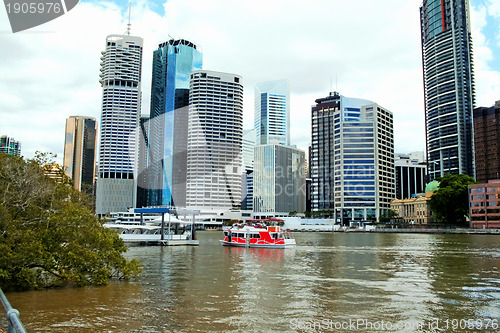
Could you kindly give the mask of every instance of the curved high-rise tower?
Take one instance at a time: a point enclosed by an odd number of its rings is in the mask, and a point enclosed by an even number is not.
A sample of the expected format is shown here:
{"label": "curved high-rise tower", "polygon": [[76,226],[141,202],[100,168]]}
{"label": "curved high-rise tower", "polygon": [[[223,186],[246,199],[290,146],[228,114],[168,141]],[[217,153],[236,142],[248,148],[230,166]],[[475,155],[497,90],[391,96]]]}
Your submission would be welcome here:
{"label": "curved high-rise tower", "polygon": [[425,107],[426,125],[426,145],[430,180],[446,174],[465,173],[474,177],[472,121],[472,113],[474,105],[474,91],[472,47],[468,0],[424,0],[420,8]]}
{"label": "curved high-rise tower", "polygon": [[102,215],[110,212],[123,211],[134,206],[134,176],[137,160],[136,156],[137,134],[140,116],[142,51],[143,43],[143,38],[126,35],[109,35],[106,39],[106,50],[102,52],[100,82],[103,88],[99,161],[99,167],[96,196],[96,213]]}

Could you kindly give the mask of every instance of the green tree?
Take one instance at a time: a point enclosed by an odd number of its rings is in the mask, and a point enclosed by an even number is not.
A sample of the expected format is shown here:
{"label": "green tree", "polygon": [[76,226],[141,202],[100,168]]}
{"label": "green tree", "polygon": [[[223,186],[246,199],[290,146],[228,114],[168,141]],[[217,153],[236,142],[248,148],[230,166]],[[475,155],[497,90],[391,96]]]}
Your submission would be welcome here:
{"label": "green tree", "polygon": [[389,222],[395,218],[399,216],[399,214],[397,211],[391,209],[384,211],[384,212],[380,217],[380,222],[385,223]]}
{"label": "green tree", "polygon": [[19,157],[0,153],[0,287],[5,290],[19,290],[34,289],[72,284],[79,286],[106,284],[111,277],[128,278],[141,272],[139,261],[124,259],[123,254],[127,249],[116,233],[103,227],[94,214],[88,196],[74,189],[71,185],[71,181],[63,175],[63,183],[57,183],[45,175],[43,171],[52,168],[51,155],[37,154],[34,159],[26,161]]}
{"label": "green tree", "polygon": [[434,214],[436,222],[451,225],[466,227],[466,218],[469,214],[468,195],[468,185],[475,184],[475,180],[470,176],[463,174],[450,174],[439,178],[438,181],[440,182],[439,189],[435,191],[430,200],[430,206]]}

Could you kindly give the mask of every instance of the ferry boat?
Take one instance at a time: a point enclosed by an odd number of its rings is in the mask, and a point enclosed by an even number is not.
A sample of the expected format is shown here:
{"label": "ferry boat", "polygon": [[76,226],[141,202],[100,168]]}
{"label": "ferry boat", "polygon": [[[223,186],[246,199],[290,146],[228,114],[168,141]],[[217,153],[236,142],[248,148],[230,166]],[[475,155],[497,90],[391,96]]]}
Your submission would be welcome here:
{"label": "ferry boat", "polygon": [[277,219],[249,219],[244,222],[246,223],[235,224],[229,228],[223,229],[224,234],[224,238],[220,241],[223,246],[230,246],[256,248],[285,248],[292,247],[296,245],[295,239],[293,239],[290,232],[282,231],[280,228],[279,223],[285,221]]}

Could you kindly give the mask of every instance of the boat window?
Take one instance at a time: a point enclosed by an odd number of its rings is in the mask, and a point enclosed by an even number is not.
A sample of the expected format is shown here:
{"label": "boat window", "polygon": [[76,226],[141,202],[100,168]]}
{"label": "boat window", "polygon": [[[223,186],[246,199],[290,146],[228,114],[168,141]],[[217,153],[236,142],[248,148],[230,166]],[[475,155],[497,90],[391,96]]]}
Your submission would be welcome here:
{"label": "boat window", "polygon": [[260,235],[258,234],[253,234],[252,233],[251,238],[260,238]]}
{"label": "boat window", "polygon": [[224,236],[228,236],[228,232],[226,231],[224,231]]}
{"label": "boat window", "polygon": [[277,238],[277,234],[276,233],[272,233],[270,234],[272,239],[276,239]]}

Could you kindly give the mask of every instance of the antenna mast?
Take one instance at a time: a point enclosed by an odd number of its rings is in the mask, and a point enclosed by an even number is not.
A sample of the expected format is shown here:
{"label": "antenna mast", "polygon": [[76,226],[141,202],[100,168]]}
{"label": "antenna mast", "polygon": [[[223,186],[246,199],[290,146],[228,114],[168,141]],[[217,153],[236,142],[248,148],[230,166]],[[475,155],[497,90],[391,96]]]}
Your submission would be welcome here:
{"label": "antenna mast", "polygon": [[129,0],[129,12],[127,28],[127,35],[130,35],[131,21],[131,0]]}

